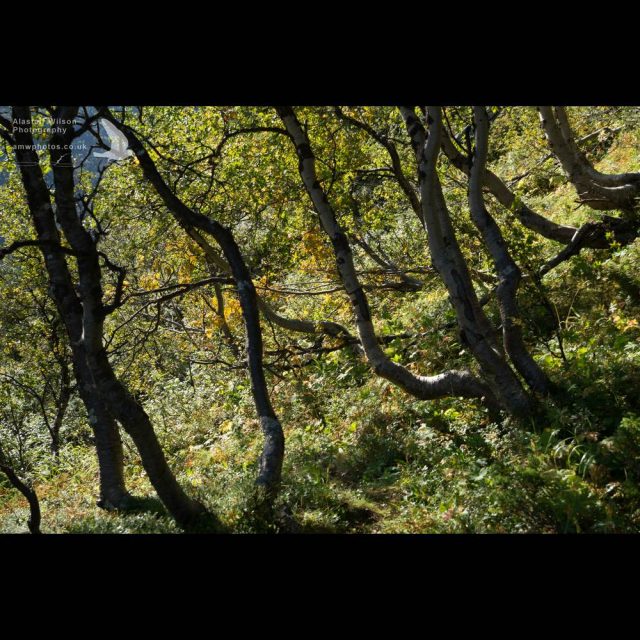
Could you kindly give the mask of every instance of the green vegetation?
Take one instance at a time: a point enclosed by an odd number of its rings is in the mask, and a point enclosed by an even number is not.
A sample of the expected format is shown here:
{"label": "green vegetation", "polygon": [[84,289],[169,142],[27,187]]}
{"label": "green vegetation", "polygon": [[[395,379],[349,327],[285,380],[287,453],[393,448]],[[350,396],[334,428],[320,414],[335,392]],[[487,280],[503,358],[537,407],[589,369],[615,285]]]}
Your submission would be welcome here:
{"label": "green vegetation", "polygon": [[[377,370],[360,345],[363,328],[353,320],[358,306],[345,292],[332,246],[299,173],[295,149],[284,129],[287,120],[269,108],[204,108],[148,107],[110,114],[134,132],[171,190],[188,208],[231,229],[260,300],[268,305],[272,316],[260,306],[266,389],[286,441],[281,478],[267,501],[255,487],[265,440],[260,417],[267,415],[251,389],[245,333],[251,322],[230,260],[208,235],[173,214],[138,155],[72,171],[80,224],[98,247],[105,315],[101,344],[117,379],[146,414],[178,484],[209,513],[183,527],[158,495],[140,458],[140,440],[97,381],[91,393],[105,400],[111,420],[120,425],[127,499],[116,508],[99,508],[100,478],[95,436],[77,374],[77,354],[54,296],[33,217],[9,126],[5,126],[0,199],[0,460],[31,487],[39,499],[42,533],[178,533],[183,529],[240,533],[614,533],[640,530],[640,246],[636,206],[612,201],[605,209],[576,194],[581,190],[550,148],[535,108],[490,108],[488,168],[516,194],[513,206],[505,208],[488,186],[482,198],[522,273],[517,295],[522,343],[551,383],[549,393],[533,391],[507,355],[501,354],[532,404],[523,415],[470,394],[421,399]],[[295,109],[313,150],[318,181],[351,245],[356,270],[368,300],[374,330],[386,360],[423,376],[464,369],[486,383],[488,368],[460,332],[460,321],[429,247],[428,236],[391,167],[388,151],[379,141],[329,107]],[[442,151],[436,172],[473,286],[500,345],[503,321],[496,289],[499,279],[488,245],[470,217],[468,176]],[[640,111],[636,108],[581,107],[566,110],[576,142],[592,167],[608,176],[640,171]],[[343,112],[393,143],[413,193],[424,198],[405,122],[396,108],[345,108]],[[541,276],[540,270],[566,246],[522,224],[518,212],[523,204],[549,221],[570,227],[601,223],[603,246],[583,244]],[[0,533],[26,532],[30,506],[6,475],[0,472]],[[61,251],[85,313],[83,340],[89,340],[88,305],[73,235],[61,222]],[[471,107],[446,108],[443,129],[453,135],[473,121]],[[39,162],[52,195],[57,191],[49,152],[39,151]],[[86,121],[107,140],[94,110],[78,111],[77,129]],[[313,331],[292,331],[277,318],[310,322]],[[322,331],[322,322],[340,323],[350,336]],[[33,123],[52,121],[47,109],[32,108]],[[632,238],[608,224],[609,217],[630,225]],[[474,144],[475,128],[458,147]],[[23,241],[34,241],[9,252],[5,249]]]}

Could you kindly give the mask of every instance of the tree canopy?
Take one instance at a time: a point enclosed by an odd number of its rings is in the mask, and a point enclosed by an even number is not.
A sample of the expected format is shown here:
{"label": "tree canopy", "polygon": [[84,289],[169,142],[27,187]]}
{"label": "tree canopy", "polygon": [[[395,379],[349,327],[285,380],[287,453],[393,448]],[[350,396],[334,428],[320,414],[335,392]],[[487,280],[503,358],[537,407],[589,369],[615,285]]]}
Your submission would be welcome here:
{"label": "tree canopy", "polygon": [[640,325],[640,243],[640,110],[636,107],[382,106],[264,107],[0,106],[0,531],[87,532],[629,532],[640,525]]}

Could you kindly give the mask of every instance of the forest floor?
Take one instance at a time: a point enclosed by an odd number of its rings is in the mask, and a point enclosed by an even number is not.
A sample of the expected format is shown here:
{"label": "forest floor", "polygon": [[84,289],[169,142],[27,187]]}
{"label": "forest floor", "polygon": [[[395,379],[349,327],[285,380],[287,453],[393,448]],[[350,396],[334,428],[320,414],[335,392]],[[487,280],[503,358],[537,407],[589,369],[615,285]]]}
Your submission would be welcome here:
{"label": "forest floor", "polygon": [[[549,333],[535,355],[561,388],[555,399],[543,401],[539,415],[525,426],[511,421],[491,422],[486,411],[473,402],[451,399],[432,402],[415,401],[386,381],[370,376],[363,363],[339,364],[313,372],[303,381],[279,384],[277,396],[284,399],[277,408],[285,425],[287,448],[277,524],[269,528],[253,520],[248,503],[262,440],[247,397],[239,411],[231,397],[226,412],[210,404],[206,389],[183,391],[193,398],[182,414],[171,395],[167,400],[175,410],[174,418],[159,420],[160,410],[148,405],[171,464],[181,481],[235,532],[280,531],[343,533],[522,532],[627,532],[640,530],[640,339],[637,267],[640,263],[640,242],[600,259],[581,257],[557,276],[559,289],[589,268],[593,285],[579,290],[570,309],[563,309],[563,356],[559,355],[557,337]],[[146,499],[135,513],[109,513],[96,506],[98,471],[93,448],[87,435],[62,447],[59,459],[43,458],[35,486],[42,505],[43,531],[59,533],[167,533],[180,531],[155,498],[131,443],[125,438],[127,483],[133,495]],[[0,532],[25,532],[28,509],[20,493],[0,484]],[[310,402],[310,394],[320,378],[326,393]]]}

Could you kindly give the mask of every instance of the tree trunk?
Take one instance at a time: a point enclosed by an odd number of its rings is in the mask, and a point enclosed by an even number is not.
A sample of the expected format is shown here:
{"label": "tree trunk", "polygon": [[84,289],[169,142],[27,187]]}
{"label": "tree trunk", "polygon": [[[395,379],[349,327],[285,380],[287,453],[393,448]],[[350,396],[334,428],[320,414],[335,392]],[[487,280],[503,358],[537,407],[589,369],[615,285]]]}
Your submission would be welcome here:
{"label": "tree trunk", "polygon": [[281,424],[272,407],[264,374],[262,336],[256,290],[241,252],[230,230],[218,222],[189,208],[171,189],[159,173],[154,162],[136,135],[128,128],[109,115],[111,122],[121,130],[127,138],[129,146],[136,156],[145,175],[174,217],[187,233],[196,228],[214,237],[229,265],[234,279],[242,311],[246,332],[246,350],[252,393],[264,438],[264,442],[256,484],[264,489],[267,504],[272,501],[280,487],[285,441]]}
{"label": "tree trunk", "polygon": [[469,181],[469,203],[472,220],[479,230],[493,260],[499,279],[497,290],[498,305],[502,323],[503,342],[505,350],[518,371],[523,377],[532,390],[545,394],[549,391],[550,383],[547,377],[528,351],[524,342],[521,329],[522,321],[517,304],[517,291],[521,278],[521,271],[511,256],[498,225],[486,209],[482,191],[488,151],[489,121],[484,107],[474,107],[475,133],[476,142]]}
{"label": "tree trunk", "polygon": [[7,460],[1,447],[0,448],[0,469],[7,477],[12,485],[27,499],[30,510],[30,517],[28,521],[28,525],[29,531],[33,534],[40,534],[41,512],[38,497],[32,486],[21,480]]}
{"label": "tree trunk", "polygon": [[122,442],[117,424],[107,410],[96,389],[92,386],[80,394],[89,413],[89,422],[93,429],[100,472],[100,496],[97,505],[105,509],[123,509],[131,504],[131,496],[126,489],[124,474],[124,459]]}
{"label": "tree trunk", "polygon": [[[187,496],[178,484],[167,463],[148,416],[115,377],[102,343],[105,309],[102,301],[101,270],[96,246],[78,218],[74,198],[74,179],[69,148],[73,133],[71,127],[56,123],[58,132],[52,136],[50,151],[54,175],[55,195],[58,218],[78,264],[80,299],[76,293],[62,250],[53,212],[36,153],[32,149],[33,140],[29,131],[16,132],[16,152],[36,230],[41,240],[51,283],[51,291],[67,328],[71,345],[76,354],[78,383],[86,400],[93,389],[97,392],[99,403],[89,403],[88,414],[95,417],[95,424],[115,426],[114,420],[105,423],[103,408],[125,428],[140,451],[142,462],[152,484],[169,511],[180,525],[187,526],[204,511],[203,507]],[[118,486],[122,484],[122,447],[117,432],[96,432],[96,446],[102,448],[99,457],[102,472],[111,473],[107,481],[101,482],[106,502],[118,496]],[[14,117],[30,120],[29,108],[14,107]],[[63,109],[63,120],[73,120],[74,108]]]}
{"label": "tree trunk", "polygon": [[373,326],[367,297],[359,281],[355,268],[351,248],[346,235],[338,223],[334,212],[317,178],[315,170],[315,158],[308,138],[291,107],[277,107],[277,111],[291,137],[299,159],[299,171],[302,181],[319,217],[323,229],[331,241],[335,255],[337,269],[346,291],[352,301],[359,337],[367,358],[376,373],[396,384],[412,395],[422,399],[432,399],[453,396],[484,398],[491,402],[492,394],[486,386],[467,371],[449,371],[433,376],[417,376],[404,367],[389,360],[380,347]]}
{"label": "tree trunk", "polygon": [[110,413],[122,426],[132,439],[139,453],[144,468],[156,492],[170,513],[181,526],[187,526],[206,511],[204,507],[187,495],[177,481],[167,462],[150,420],[144,409],[138,401],[134,399],[121,382],[117,379],[103,349],[100,353],[90,354],[88,358],[96,386]]}
{"label": "tree trunk", "polygon": [[[128,495],[125,488],[122,464],[122,448],[115,423],[106,413],[95,408],[96,392],[86,361],[86,356],[82,340],[82,306],[75,292],[71,276],[60,243],[60,236],[56,226],[47,186],[44,181],[37,154],[33,148],[33,137],[24,126],[14,132],[16,142],[15,153],[32,218],[49,278],[49,293],[55,304],[68,336],[71,348],[73,368],[81,397],[85,405],[95,439],[100,469],[100,500],[106,499],[116,507]],[[14,107],[13,117],[30,122],[30,110],[25,107]]]}
{"label": "tree trunk", "polygon": [[608,176],[595,170],[584,155],[578,149],[571,132],[565,110],[561,107],[540,106],[538,109],[542,125],[550,148],[559,161],[568,179],[574,186],[580,199],[594,209],[607,210],[618,208],[628,211],[633,211],[640,191],[640,174],[622,174],[614,176]]}
{"label": "tree trunk", "polygon": [[429,136],[411,108],[400,108],[417,158],[424,226],[427,232],[430,251],[434,266],[443,279],[456,314],[462,340],[470,349],[480,366],[484,376],[499,402],[507,411],[515,415],[523,416],[530,412],[531,402],[514,373],[504,358],[494,338],[494,330],[479,304],[465,260],[460,249],[444,198],[436,168],[441,142],[441,110],[437,107],[428,107]]}

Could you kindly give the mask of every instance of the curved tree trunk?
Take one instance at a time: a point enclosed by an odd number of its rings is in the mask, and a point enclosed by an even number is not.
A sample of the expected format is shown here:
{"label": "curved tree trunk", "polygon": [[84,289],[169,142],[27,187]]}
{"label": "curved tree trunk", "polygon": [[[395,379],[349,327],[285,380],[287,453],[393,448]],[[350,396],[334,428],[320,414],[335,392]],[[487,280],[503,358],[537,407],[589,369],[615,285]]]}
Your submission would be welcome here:
{"label": "curved tree trunk", "polygon": [[489,388],[467,371],[449,371],[433,376],[417,376],[404,367],[389,360],[380,347],[373,326],[367,297],[360,283],[354,266],[351,248],[346,235],[338,223],[333,210],[317,178],[315,170],[315,158],[308,138],[291,107],[277,107],[277,111],[291,137],[299,159],[299,171],[302,181],[319,217],[323,229],[331,241],[336,259],[337,270],[353,305],[359,337],[369,363],[377,374],[389,380],[414,396],[423,399],[432,399],[453,396],[493,399]]}
{"label": "curved tree trunk", "polygon": [[482,237],[492,257],[499,279],[497,290],[498,305],[502,322],[503,341],[505,350],[518,371],[523,377],[532,390],[542,393],[548,393],[551,384],[546,375],[537,364],[527,349],[522,336],[522,320],[518,308],[516,296],[521,277],[521,271],[510,254],[499,227],[487,210],[484,201],[482,190],[488,151],[489,122],[485,107],[474,107],[475,133],[476,142],[469,181],[469,201],[471,216]]}
{"label": "curved tree trunk", "polygon": [[585,172],[592,180],[601,186],[606,187],[620,187],[628,185],[635,185],[636,189],[640,186],[640,173],[605,174],[595,169],[584,153],[580,150],[571,129],[565,107],[559,106],[555,106],[555,113],[557,122],[563,137],[567,143],[576,161],[582,165]]}
{"label": "curved tree trunk", "polygon": [[503,407],[515,415],[525,415],[531,410],[531,401],[523,389],[518,379],[504,358],[494,338],[494,330],[479,304],[466,263],[459,246],[442,191],[436,168],[441,142],[441,112],[439,107],[428,107],[428,120],[430,127],[428,136],[412,109],[400,108],[416,155],[420,185],[424,225],[427,232],[430,251],[433,263],[443,279],[455,311],[462,339],[469,347],[478,362],[489,385]]}
{"label": "curved tree trunk", "polygon": [[[85,399],[94,388],[103,406],[130,434],[140,453],[143,465],[160,498],[179,524],[186,526],[203,512],[203,507],[187,496],[177,482],[167,463],[148,416],[115,377],[103,346],[103,324],[106,311],[102,301],[101,270],[96,246],[77,216],[74,195],[74,179],[69,148],[73,133],[71,127],[58,124],[56,134],[52,136],[50,149],[54,178],[56,207],[59,221],[77,261],[80,282],[78,298],[62,251],[51,205],[36,153],[32,149],[33,139],[29,132],[16,133],[16,139],[23,147],[16,152],[38,237],[47,243],[43,249],[51,283],[51,290],[68,329],[71,346],[77,356],[76,371],[79,375],[78,382]],[[117,433],[96,433],[96,445],[101,447],[101,472],[113,471],[105,490],[107,501],[121,481],[122,449]],[[102,406],[91,402],[86,411],[97,420],[94,424],[104,424]],[[19,118],[30,122],[29,109],[16,107],[13,112]],[[61,120],[73,120],[74,107],[62,110]]]}
{"label": "curved tree trunk", "polygon": [[17,489],[27,500],[30,508],[30,517],[27,524],[30,532],[33,534],[40,534],[41,513],[39,501],[37,494],[31,485],[23,481],[15,472],[13,468],[7,459],[1,447],[0,448],[0,470],[6,475],[13,487]]}
{"label": "curved tree trunk", "polygon": [[595,170],[584,154],[579,151],[572,135],[566,113],[563,107],[540,106],[538,109],[542,125],[550,148],[559,161],[568,179],[574,186],[580,199],[594,209],[603,210],[618,208],[628,211],[633,211],[640,192],[640,174],[623,174],[608,176]]}
{"label": "curved tree trunk", "polygon": [[246,348],[252,395],[254,400],[264,438],[264,442],[256,484],[265,490],[267,504],[271,502],[279,490],[284,454],[284,432],[270,400],[263,367],[263,357],[262,336],[256,290],[241,252],[230,230],[218,222],[189,208],[170,188],[157,170],[154,162],[136,135],[128,128],[108,114],[110,121],[121,130],[126,137],[130,148],[136,156],[145,175],[176,220],[188,232],[195,228],[213,236],[229,265],[235,282],[246,330]]}
{"label": "curved tree trunk", "polygon": [[[49,293],[53,300],[67,332],[72,353],[72,363],[80,394],[86,408],[90,424],[94,434],[100,470],[100,502],[107,501],[113,506],[120,506],[128,497],[124,482],[122,459],[124,459],[116,422],[97,406],[96,391],[86,361],[85,349],[82,343],[82,306],[76,294],[60,243],[60,238],[55,222],[48,191],[38,162],[38,157],[32,147],[33,139],[30,133],[23,128],[15,133],[16,143],[15,152],[34,226],[49,278]],[[30,122],[30,112],[28,108],[15,107],[13,116]]]}
{"label": "curved tree trunk", "polygon": [[[559,224],[534,211],[517,199],[515,195],[500,178],[489,169],[485,169],[483,183],[500,204],[516,216],[520,223],[527,228],[547,238],[566,245],[570,244],[579,229],[566,225]],[[589,236],[584,241],[584,247],[591,248],[608,248],[611,244],[607,234],[612,233],[616,242],[626,245],[634,241],[638,234],[638,226],[636,222],[605,215],[602,220]],[[445,155],[454,166],[469,177],[471,168],[469,159],[459,152],[445,131],[442,130],[442,148]]]}

